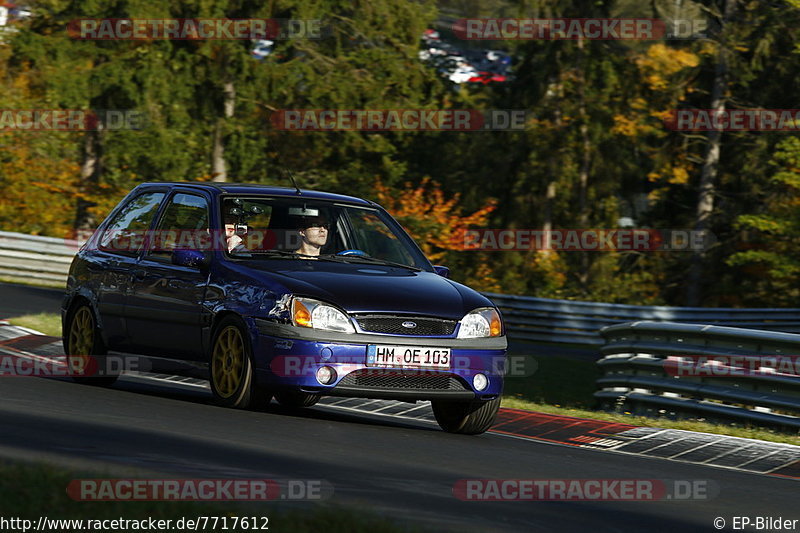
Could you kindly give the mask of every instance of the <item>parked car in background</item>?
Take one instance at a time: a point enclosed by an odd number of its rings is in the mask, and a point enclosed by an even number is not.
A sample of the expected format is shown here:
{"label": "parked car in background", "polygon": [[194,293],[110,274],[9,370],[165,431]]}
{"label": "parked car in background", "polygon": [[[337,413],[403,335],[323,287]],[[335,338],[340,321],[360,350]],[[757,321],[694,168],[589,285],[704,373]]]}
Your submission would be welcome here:
{"label": "parked car in background", "polygon": [[256,40],[254,46],[254,47],[251,51],[251,56],[258,60],[262,60],[269,56],[274,50],[274,46],[275,42],[271,40]]}
{"label": "parked car in background", "polygon": [[437,71],[439,75],[457,85],[464,83],[480,83],[485,85],[491,83],[504,83],[511,80],[510,74],[512,58],[508,53],[497,50],[491,50],[469,49],[460,47],[441,39],[438,32],[428,28],[423,34],[421,42],[421,48],[418,54],[419,59]]}

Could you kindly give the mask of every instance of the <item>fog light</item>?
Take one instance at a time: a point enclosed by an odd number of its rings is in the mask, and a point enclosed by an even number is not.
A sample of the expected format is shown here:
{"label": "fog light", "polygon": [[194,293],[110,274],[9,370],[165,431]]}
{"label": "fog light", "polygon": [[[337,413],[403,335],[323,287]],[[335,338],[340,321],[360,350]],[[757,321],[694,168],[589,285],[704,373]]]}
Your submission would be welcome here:
{"label": "fog light", "polygon": [[328,366],[322,366],[317,370],[316,374],[316,378],[318,382],[326,386],[336,380],[336,373],[334,369]]}
{"label": "fog light", "polygon": [[488,378],[484,374],[478,373],[473,378],[473,384],[474,388],[478,391],[482,391],[486,389],[488,385]]}

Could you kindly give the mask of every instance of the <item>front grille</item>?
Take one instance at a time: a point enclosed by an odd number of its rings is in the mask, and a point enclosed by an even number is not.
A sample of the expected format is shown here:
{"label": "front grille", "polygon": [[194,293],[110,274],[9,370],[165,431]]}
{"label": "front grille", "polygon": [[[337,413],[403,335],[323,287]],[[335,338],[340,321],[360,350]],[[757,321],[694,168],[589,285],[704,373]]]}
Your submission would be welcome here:
{"label": "front grille", "polygon": [[[422,317],[409,317],[385,315],[361,315],[355,317],[360,328],[366,332],[415,336],[449,336],[454,332],[457,322],[452,320]],[[404,323],[408,324],[413,323],[413,327],[402,326]]]}
{"label": "front grille", "polygon": [[416,390],[459,391],[468,390],[462,382],[452,375],[435,373],[421,373],[417,371],[365,369],[350,373],[341,380],[338,386],[345,387]]}

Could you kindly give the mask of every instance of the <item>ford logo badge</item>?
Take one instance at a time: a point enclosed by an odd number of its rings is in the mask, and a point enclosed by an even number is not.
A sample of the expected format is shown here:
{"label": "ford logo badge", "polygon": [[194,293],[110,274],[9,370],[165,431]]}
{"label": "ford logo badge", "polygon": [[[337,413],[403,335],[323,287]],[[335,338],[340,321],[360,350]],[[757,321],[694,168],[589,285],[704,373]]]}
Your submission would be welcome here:
{"label": "ford logo badge", "polygon": [[402,323],[402,327],[411,329],[417,327],[417,324],[414,322],[410,321],[406,321]]}

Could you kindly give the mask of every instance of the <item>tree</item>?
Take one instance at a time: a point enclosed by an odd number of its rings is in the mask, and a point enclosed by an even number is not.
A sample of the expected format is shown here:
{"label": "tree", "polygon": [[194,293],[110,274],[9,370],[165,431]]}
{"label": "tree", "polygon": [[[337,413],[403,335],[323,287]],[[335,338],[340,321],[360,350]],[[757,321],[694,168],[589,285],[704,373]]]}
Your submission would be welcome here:
{"label": "tree", "polygon": [[800,211],[800,137],[791,136],[780,143],[773,159],[772,166],[777,169],[764,196],[764,204],[759,213],[740,215],[737,219],[737,227],[742,230],[741,250],[731,255],[725,263],[740,270],[741,291],[745,304],[759,307],[765,305],[795,307],[800,296]]}
{"label": "tree", "polygon": [[[78,166],[74,159],[74,144],[71,133],[13,131],[0,131],[0,228],[10,231],[61,237],[70,236],[74,220],[74,206],[79,194],[76,179]],[[12,48],[0,43],[0,75],[4,88],[0,96],[0,111],[7,112],[37,108],[38,99],[32,87],[36,85],[37,72],[26,65],[16,68],[10,66]]]}

